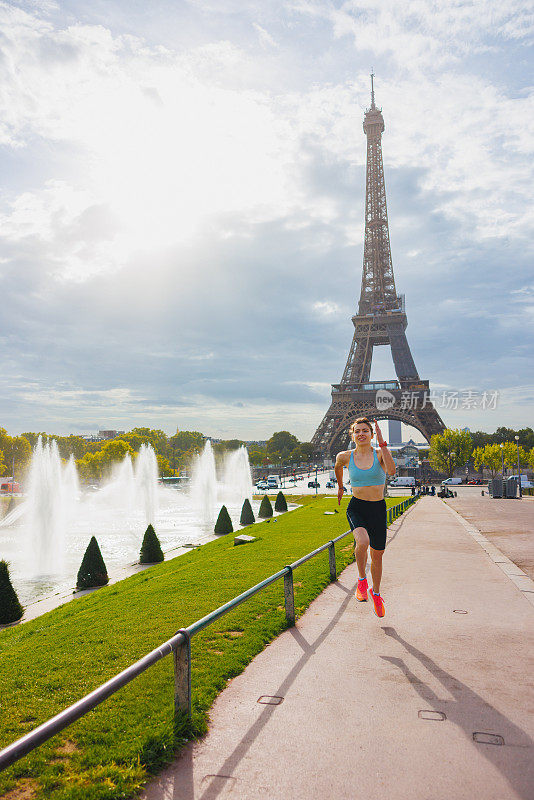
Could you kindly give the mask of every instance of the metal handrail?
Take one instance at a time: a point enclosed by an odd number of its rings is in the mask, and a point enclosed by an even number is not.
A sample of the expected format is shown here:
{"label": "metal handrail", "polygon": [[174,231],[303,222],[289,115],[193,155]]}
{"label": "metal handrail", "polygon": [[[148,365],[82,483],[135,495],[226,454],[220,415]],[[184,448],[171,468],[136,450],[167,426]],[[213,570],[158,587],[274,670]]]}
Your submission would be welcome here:
{"label": "metal handrail", "polygon": [[[167,641],[66,709],[0,751],[0,771],[8,767],[83,716],[164,657],[172,653],[174,658],[174,697],[175,717],[186,715],[191,716],[191,654],[190,641],[194,635],[268,586],[284,577],[284,594],[286,619],[291,627],[295,623],[293,570],[325,550],[329,549],[329,567],[331,580],[336,580],[335,544],[353,531],[348,530],[242,593],[186,628],[181,629]],[[388,509],[388,524],[400,514],[416,499],[417,495]]]}

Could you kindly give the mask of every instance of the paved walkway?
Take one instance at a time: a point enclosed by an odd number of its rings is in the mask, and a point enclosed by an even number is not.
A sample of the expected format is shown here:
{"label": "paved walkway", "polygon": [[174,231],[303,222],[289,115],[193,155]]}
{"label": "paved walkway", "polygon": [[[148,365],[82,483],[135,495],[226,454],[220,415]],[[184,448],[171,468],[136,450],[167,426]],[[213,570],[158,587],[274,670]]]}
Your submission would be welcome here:
{"label": "paved walkway", "polygon": [[[424,497],[393,525],[386,555],[383,591],[388,615],[379,621],[368,604],[354,600],[356,574],[354,564],[327,588],[292,629],[285,632],[253,660],[243,674],[232,680],[212,708],[210,732],[203,740],[187,746],[177,760],[148,787],[143,800],[211,800],[227,798],[238,800],[294,800],[315,797],[339,800],[378,798],[385,800],[473,800],[533,799],[534,793],[534,704],[529,678],[534,672],[534,607],[470,535],[460,521],[438,498]],[[278,705],[259,704],[259,697],[283,698]]]}
{"label": "paved walkway", "polygon": [[480,492],[470,493],[459,491],[457,497],[446,501],[449,505],[471,523],[498,548],[534,580],[534,504],[530,498],[516,499],[492,499],[486,489],[483,497]]}

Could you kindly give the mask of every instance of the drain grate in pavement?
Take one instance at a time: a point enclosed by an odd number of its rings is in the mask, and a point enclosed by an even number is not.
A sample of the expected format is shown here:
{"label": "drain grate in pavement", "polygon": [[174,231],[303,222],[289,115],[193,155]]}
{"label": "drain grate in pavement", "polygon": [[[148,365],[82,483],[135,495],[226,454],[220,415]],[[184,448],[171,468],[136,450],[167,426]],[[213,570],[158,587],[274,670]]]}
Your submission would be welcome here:
{"label": "drain grate in pavement", "polygon": [[469,613],[465,610],[458,609],[454,609],[453,612],[453,613],[462,614],[466,614]]}
{"label": "drain grate in pavement", "polygon": [[418,710],[418,717],[421,719],[440,721],[446,720],[446,716],[444,712],[432,710]]}
{"label": "drain grate in pavement", "polygon": [[501,746],[504,745],[504,738],[498,734],[494,734],[483,732],[473,732],[473,740],[478,743],[488,744]]}
{"label": "drain grate in pavement", "polygon": [[261,704],[278,705],[282,703],[284,698],[277,696],[270,696],[264,695],[259,698],[257,702]]}

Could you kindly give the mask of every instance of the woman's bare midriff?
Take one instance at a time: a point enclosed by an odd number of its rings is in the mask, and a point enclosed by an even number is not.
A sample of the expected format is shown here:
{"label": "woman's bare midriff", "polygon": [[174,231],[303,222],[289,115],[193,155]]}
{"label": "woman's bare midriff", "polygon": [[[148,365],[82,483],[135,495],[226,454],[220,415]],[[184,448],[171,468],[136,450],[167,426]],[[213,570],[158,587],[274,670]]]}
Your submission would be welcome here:
{"label": "woman's bare midriff", "polygon": [[358,499],[370,501],[378,501],[383,499],[384,495],[384,484],[379,485],[362,487],[356,487],[352,488],[352,495]]}

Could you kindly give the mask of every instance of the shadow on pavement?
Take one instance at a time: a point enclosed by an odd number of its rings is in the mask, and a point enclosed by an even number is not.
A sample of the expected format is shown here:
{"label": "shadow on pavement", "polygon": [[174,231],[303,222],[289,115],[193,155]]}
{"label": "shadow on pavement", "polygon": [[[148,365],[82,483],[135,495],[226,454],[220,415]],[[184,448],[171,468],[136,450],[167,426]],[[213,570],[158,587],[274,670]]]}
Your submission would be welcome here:
{"label": "shadow on pavement", "polygon": [[[456,725],[464,732],[467,742],[474,747],[503,775],[515,793],[513,797],[532,800],[532,765],[532,739],[520,728],[457,678],[439,667],[432,659],[405,640],[391,627],[383,627],[384,633],[398,642],[433,675],[454,699],[440,699],[432,689],[413,673],[403,659],[389,656],[379,656],[384,660],[394,665],[401,671],[417,693],[429,706],[431,710],[445,713],[447,720]],[[504,740],[504,746],[475,743],[473,736],[474,732],[484,732],[500,735]],[[521,768],[518,763],[520,756],[525,761]],[[514,757],[510,757],[510,748],[514,749]],[[506,681],[506,675],[502,674],[501,679]],[[522,749],[524,753],[518,753],[517,748]],[[467,750],[465,758],[469,758]]]}
{"label": "shadow on pavement", "polygon": [[[233,781],[232,774],[275,711],[276,706],[265,705],[259,717],[240,740],[231,754],[217,769],[217,775],[206,776],[206,788],[198,796],[197,800],[215,800],[222,791],[228,788],[229,782]],[[144,795],[151,800],[191,800],[195,797],[193,775],[193,751],[194,743],[189,743],[179,756],[181,770],[179,775],[171,775],[160,783],[153,783]],[[287,630],[304,652],[284,680],[273,694],[284,697],[289,688],[316,650],[334,629],[354,595],[355,587],[350,588],[337,581],[330,586],[336,586],[347,595],[334,616],[318,637],[312,643],[308,642],[296,627]]]}

